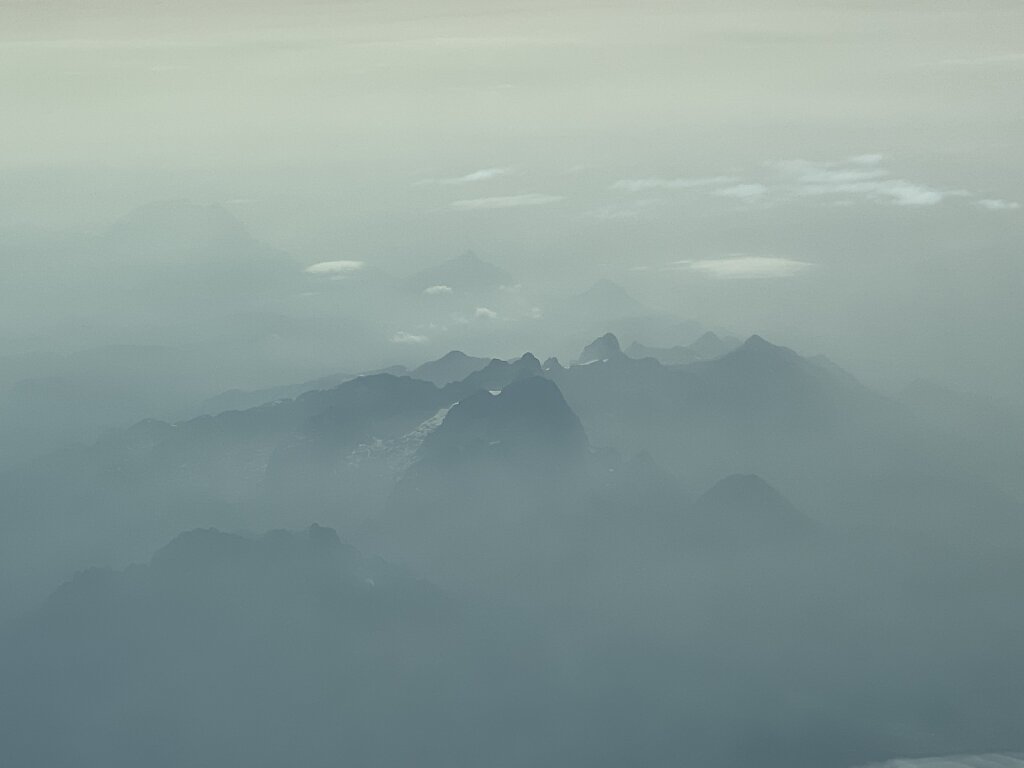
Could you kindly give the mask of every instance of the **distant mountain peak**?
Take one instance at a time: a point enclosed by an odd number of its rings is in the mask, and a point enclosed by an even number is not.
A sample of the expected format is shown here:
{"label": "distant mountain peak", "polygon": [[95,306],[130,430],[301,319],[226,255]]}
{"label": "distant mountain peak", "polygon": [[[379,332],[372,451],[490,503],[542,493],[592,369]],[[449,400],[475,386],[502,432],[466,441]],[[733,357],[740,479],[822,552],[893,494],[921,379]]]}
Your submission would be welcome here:
{"label": "distant mountain peak", "polygon": [[220,205],[203,205],[182,199],[149,203],[132,210],[108,228],[106,238],[114,247],[130,249],[183,249],[190,250],[202,248],[254,248],[258,246],[240,221]]}
{"label": "distant mountain peak", "polygon": [[771,343],[758,334],[754,334],[749,337],[737,348],[723,356],[721,360],[776,361],[794,363],[803,360],[798,353],[787,347]]}
{"label": "distant mountain peak", "polygon": [[608,279],[600,279],[584,292],[584,295],[601,296],[615,296],[615,297],[632,299],[627,290],[622,286]]}
{"label": "distant mountain peak", "polygon": [[409,373],[412,377],[431,382],[438,386],[442,386],[465,379],[468,376],[484,368],[488,363],[488,359],[472,357],[461,351],[453,350],[438,359],[424,363]]}
{"label": "distant mountain peak", "polygon": [[724,355],[741,345],[739,340],[732,337],[722,337],[712,331],[707,331],[689,345],[688,349],[703,359],[710,359]]}
{"label": "distant mountain peak", "polygon": [[752,473],[736,473],[727,476],[716,483],[708,493],[741,493],[747,495],[759,496],[765,494],[779,494],[776,490],[759,475]]}
{"label": "distant mountain peak", "polygon": [[609,332],[600,337],[586,346],[583,351],[578,361],[579,364],[586,364],[592,362],[624,357],[618,338],[614,334]]}
{"label": "distant mountain peak", "polygon": [[651,314],[652,310],[636,299],[622,286],[607,279],[602,279],[593,284],[590,288],[572,297],[568,302],[568,306],[588,317],[605,321],[612,319],[646,316]]}
{"label": "distant mountain peak", "polygon": [[733,474],[723,478],[694,502],[693,514],[702,534],[730,539],[762,539],[791,534],[806,530],[811,522],[776,489],[757,474]]}
{"label": "distant mountain peak", "polygon": [[772,510],[792,510],[795,514],[799,514],[782,494],[759,475],[751,473],[739,473],[726,476],[699,498],[698,503],[710,507],[717,507],[742,505],[745,511],[753,512],[760,508],[768,508]]}
{"label": "distant mountain peak", "polygon": [[497,290],[500,286],[513,284],[514,280],[509,273],[497,266],[481,258],[474,251],[466,251],[458,256],[422,270],[410,278],[410,285],[419,292],[432,286],[443,285],[457,292],[481,292]]}

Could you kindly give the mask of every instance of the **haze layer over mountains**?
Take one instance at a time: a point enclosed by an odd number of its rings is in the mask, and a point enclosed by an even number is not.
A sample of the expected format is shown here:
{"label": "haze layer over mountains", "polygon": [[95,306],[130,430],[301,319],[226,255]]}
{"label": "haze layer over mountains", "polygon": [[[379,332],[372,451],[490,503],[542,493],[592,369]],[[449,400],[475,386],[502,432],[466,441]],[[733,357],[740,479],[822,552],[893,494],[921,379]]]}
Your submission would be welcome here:
{"label": "haze layer over mountains", "polygon": [[4,472],[3,609],[4,745],[20,765],[335,765],[564,764],[849,766],[903,756],[1014,750],[1024,709],[1017,639],[1024,626],[1018,604],[1024,512],[1016,473],[919,406],[875,393],[826,358],[807,358],[755,335],[741,342],[707,333],[668,348],[622,343],[608,332],[585,346],[574,361],[476,358],[455,351],[418,367],[363,374],[289,396],[289,388],[223,395],[262,404],[171,422],[150,419],[105,434],[99,441],[46,454]]}
{"label": "haze layer over mountains", "polygon": [[1018,0],[607,0],[447,0],[156,2],[152,0],[0,0],[0,768],[1024,768],[1024,346],[1023,4]]}
{"label": "haze layer over mountains", "polygon": [[[41,345],[5,358],[0,473],[0,662],[3,747],[19,766],[241,765],[565,765],[852,766],[902,757],[1014,751],[1024,717],[1024,669],[1016,649],[1024,624],[1018,597],[1024,578],[1024,490],[1019,469],[1024,430],[1012,400],[961,392],[924,379],[897,389],[871,386],[818,350],[806,355],[762,336],[706,326],[684,312],[652,309],[607,278],[567,291],[525,283],[471,251],[401,277],[343,260],[297,268],[289,256],[257,244],[224,210],[178,203],[147,206],[88,245],[72,279],[115,285],[125,302],[107,305],[87,292],[79,298],[94,323],[68,329],[64,348]],[[96,272],[112,255],[124,260],[117,272]]]}

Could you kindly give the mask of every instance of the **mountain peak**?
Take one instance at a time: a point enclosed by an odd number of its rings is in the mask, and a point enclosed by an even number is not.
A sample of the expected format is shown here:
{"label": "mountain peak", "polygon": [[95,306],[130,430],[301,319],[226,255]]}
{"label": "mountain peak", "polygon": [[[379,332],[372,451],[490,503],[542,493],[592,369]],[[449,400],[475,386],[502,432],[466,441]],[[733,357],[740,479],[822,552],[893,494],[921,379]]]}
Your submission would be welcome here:
{"label": "mountain peak", "polygon": [[443,285],[458,292],[484,292],[496,290],[503,285],[508,285],[515,281],[508,272],[481,258],[471,250],[460,255],[420,271],[410,278],[410,285],[418,291],[437,285]]}
{"label": "mountain peak", "polygon": [[478,391],[453,406],[442,423],[425,441],[423,448],[427,456],[470,457],[493,451],[538,459],[557,455],[567,460],[575,454],[581,457],[587,445],[582,425],[555,383],[541,376],[527,376],[511,382],[496,395],[486,391]]}
{"label": "mountain peak", "polygon": [[438,386],[444,386],[450,383],[460,381],[485,367],[489,361],[485,358],[476,358],[454,349],[438,359],[424,363],[411,372],[412,377],[431,382]]}
{"label": "mountain peak", "polygon": [[738,347],[725,355],[720,359],[734,361],[738,360],[753,361],[760,363],[776,362],[783,363],[795,363],[802,360],[799,354],[790,348],[770,343],[760,335],[754,334],[749,337]]}
{"label": "mountain peak", "polygon": [[579,364],[586,364],[592,362],[621,357],[623,356],[619,341],[615,335],[609,332],[600,337],[585,347],[578,361]]}
{"label": "mountain peak", "polygon": [[623,286],[606,279],[602,279],[593,284],[590,288],[574,296],[568,303],[573,310],[596,320],[600,319],[606,323],[610,318],[614,319],[647,316],[651,314],[651,310],[631,295]]}
{"label": "mountain peak", "polygon": [[146,204],[129,212],[107,229],[106,238],[112,247],[147,251],[187,251],[213,249],[252,249],[258,246],[238,219],[220,205],[201,205],[185,200],[169,200]]}
{"label": "mountain peak", "polygon": [[517,359],[510,361],[494,358],[479,372],[485,375],[508,371],[517,377],[527,374],[532,376],[540,373],[541,369],[539,360],[531,353],[527,352]]}
{"label": "mountain peak", "polygon": [[454,382],[446,387],[445,391],[452,396],[452,400],[463,398],[479,390],[502,390],[515,381],[525,378],[543,375],[543,370],[538,359],[531,353],[526,353],[518,359],[511,362],[495,358],[479,369],[459,381]]}
{"label": "mountain peak", "polygon": [[600,279],[584,292],[584,295],[599,296],[613,296],[621,298],[632,298],[624,287],[608,279]]}
{"label": "mountain peak", "polygon": [[[703,359],[712,359],[728,353],[740,345],[739,340],[731,337],[724,338],[711,331],[707,331],[689,345],[688,349]],[[763,341],[760,336],[752,337]]]}
{"label": "mountain peak", "polygon": [[733,540],[750,539],[764,539],[796,533],[807,529],[810,524],[809,520],[786,499],[780,492],[757,474],[733,474],[722,479],[696,501],[693,508],[693,515],[702,533]]}

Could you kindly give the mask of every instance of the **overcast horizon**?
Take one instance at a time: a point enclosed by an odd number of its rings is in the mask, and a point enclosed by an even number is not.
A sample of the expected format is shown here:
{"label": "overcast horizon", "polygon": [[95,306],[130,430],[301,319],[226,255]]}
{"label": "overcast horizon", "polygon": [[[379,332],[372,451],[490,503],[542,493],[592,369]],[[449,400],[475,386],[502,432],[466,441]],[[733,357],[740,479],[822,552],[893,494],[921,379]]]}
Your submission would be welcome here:
{"label": "overcast horizon", "polygon": [[[0,86],[7,108],[0,162],[4,259],[10,263],[39,231],[100,232],[141,204],[172,199],[223,206],[259,240],[285,252],[301,268],[320,261],[350,260],[404,275],[472,249],[522,280],[579,293],[599,278],[611,279],[651,306],[742,333],[759,332],[810,352],[829,353],[863,375],[895,389],[918,377],[1014,400],[1024,399],[1024,359],[1001,340],[1024,332],[1020,243],[1024,225],[1020,132],[1023,126],[1021,3],[785,3],[765,12],[749,3],[536,4],[400,3],[232,3],[200,12],[154,4],[7,2],[0,4]],[[26,271],[59,282],[63,268],[35,252]],[[5,317],[35,298],[11,279]]]}

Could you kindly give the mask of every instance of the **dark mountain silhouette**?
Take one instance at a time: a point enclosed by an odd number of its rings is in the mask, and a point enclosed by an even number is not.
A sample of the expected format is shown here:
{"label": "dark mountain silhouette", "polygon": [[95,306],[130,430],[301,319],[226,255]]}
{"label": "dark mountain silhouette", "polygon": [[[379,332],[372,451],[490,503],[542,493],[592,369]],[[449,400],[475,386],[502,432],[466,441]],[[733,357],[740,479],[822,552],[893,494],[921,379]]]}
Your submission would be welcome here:
{"label": "dark mountain silhouette", "polygon": [[443,400],[434,384],[407,377],[398,377],[388,374],[374,374],[356,378],[333,389],[306,393],[293,401],[299,412],[307,416],[301,428],[304,434],[337,441],[342,444],[351,444],[355,441],[381,436],[380,425],[396,422],[390,430],[392,434],[401,433],[409,423],[400,417],[407,415],[413,420],[442,406]]}
{"label": "dark mountain silhouette", "polygon": [[415,378],[431,382],[441,387],[451,383],[461,381],[487,366],[489,362],[488,358],[471,357],[460,351],[455,350],[448,353],[439,359],[425,363],[412,370],[409,375]]}
{"label": "dark mountain silhouette", "polygon": [[[148,565],[135,565],[121,571],[90,570],[69,581],[15,631],[0,637],[4,752],[20,764],[62,768],[80,765],[239,765],[332,765],[340,754],[362,765],[480,763],[486,742],[448,744],[438,734],[451,731],[452,718],[477,722],[474,728],[487,728],[487,718],[474,715],[465,675],[485,674],[483,646],[467,625],[458,606],[442,592],[377,559],[367,558],[340,542],[333,530],[314,526],[302,532],[275,531],[256,538],[205,529],[182,534],[158,552]],[[511,695],[500,675],[490,677],[491,684]],[[18,689],[18,712],[7,707]],[[403,734],[401,746],[393,742],[394,729]]]}
{"label": "dark mountain silhouette", "polygon": [[[782,477],[792,470],[794,456],[816,467],[814,477],[849,473],[852,467],[842,462],[834,446],[879,442],[880,436],[896,434],[894,404],[857,383],[852,377],[823,366],[755,335],[734,351],[715,359],[667,368],[651,357],[638,360],[623,356],[547,374],[556,382],[585,427],[594,446],[614,446],[627,455],[647,449],[663,464],[677,469],[689,485],[698,486],[716,481],[740,462],[758,472]],[[907,448],[889,443],[890,456]],[[880,451],[869,460],[882,462]]]}
{"label": "dark mountain silhouette", "polygon": [[414,450],[415,434],[451,402],[432,383],[410,378],[378,374],[357,378],[332,390],[304,395],[293,402],[304,418],[292,431],[278,435],[266,464],[262,491],[265,504],[279,507],[289,504],[290,499],[303,498],[308,513],[343,524],[352,525],[372,514],[383,505],[394,483],[409,461],[405,454]]}
{"label": "dark mountain silhouette", "polygon": [[727,409],[737,416],[763,418],[785,418],[790,428],[827,430],[836,427],[839,419],[851,415],[842,413],[847,406],[882,406],[883,399],[876,396],[839,368],[826,366],[801,356],[789,348],[772,344],[755,334],[733,351],[713,360],[698,362],[680,369],[678,376],[721,412]]}
{"label": "dark mountain silhouette", "polygon": [[445,398],[452,402],[480,390],[499,391],[511,383],[523,379],[544,374],[539,361],[532,353],[526,353],[517,360],[509,361],[494,359],[481,369],[467,376],[464,380],[452,383],[443,389]]}
{"label": "dark mountain silhouette", "polygon": [[859,426],[880,416],[892,405],[870,391],[841,369],[802,357],[791,349],[770,343],[755,334],[736,349],[714,360],[698,362],[680,369],[679,375],[691,389],[696,398],[720,416],[744,420],[753,425],[773,425],[791,432],[822,434]]}
{"label": "dark mountain silhouette", "polygon": [[[513,361],[493,360],[461,381],[439,388],[430,382],[384,374],[369,375],[264,405],[170,424],[151,421],[134,429],[111,433],[97,444],[48,456],[0,477],[13,525],[51,537],[54,530],[83,545],[59,558],[58,577],[95,562],[119,562],[148,555],[157,544],[181,528],[208,525],[231,528],[305,525],[318,518],[350,534],[380,514],[412,531],[418,508],[427,534],[448,524],[438,509],[453,508],[452,522],[501,505],[522,536],[544,517],[544,510],[563,509],[543,523],[559,541],[570,535],[560,521],[576,515],[583,521],[589,504],[612,516],[631,507],[659,508],[669,516],[677,494],[655,477],[648,493],[636,468],[617,466],[625,480],[618,489],[608,484],[599,461],[588,457],[574,429],[550,434],[544,429],[571,422],[580,423],[590,445],[632,457],[644,451],[688,488],[707,487],[737,467],[779,480],[821,517],[964,527],[965,507],[975,509],[970,521],[978,535],[996,539],[1012,529],[1018,507],[1010,494],[986,484],[979,461],[976,477],[945,435],[919,428],[909,410],[873,392],[837,367],[754,337],[720,358],[675,367],[615,354],[609,339],[598,340],[602,358],[588,365],[542,367],[531,353]],[[2,553],[23,563],[28,556],[8,548]],[[542,388],[553,381],[560,406]],[[535,403],[519,396],[532,388],[539,394]],[[917,482],[917,478],[942,478],[942,484]],[[560,422],[562,404],[574,415]],[[928,490],[955,487],[955,494]],[[508,388],[530,381],[523,390]]]}
{"label": "dark mountain silhouette", "polygon": [[583,428],[554,383],[538,375],[514,380],[495,395],[482,390],[457,403],[448,413],[443,422],[424,442],[420,461],[426,464],[487,460],[494,454],[517,461],[537,462],[538,467],[548,467],[550,461],[569,462],[582,455],[587,445]]}
{"label": "dark mountain silhouette", "polygon": [[586,346],[582,352],[578,360],[578,364],[585,365],[589,363],[600,361],[604,361],[615,358],[621,358],[623,354],[617,337],[611,333],[607,333]]}
{"label": "dark mountain silhouette", "polygon": [[542,365],[542,369],[547,373],[556,373],[563,372],[565,369],[556,357],[549,357]]}
{"label": "dark mountain silhouette", "polygon": [[587,485],[587,441],[583,428],[554,383],[537,375],[510,383],[497,395],[480,390],[454,404],[438,428],[425,438],[416,461],[397,484],[385,511],[364,530],[365,547],[396,561],[407,563],[439,584],[472,590],[484,582],[496,584],[517,570],[527,569],[531,576],[518,587],[529,589],[552,567],[551,554],[575,529]]}
{"label": "dark mountain silhouette", "polygon": [[[1023,710],[1019,662],[1020,504],[972,477],[938,428],[917,433],[910,409],[879,396],[828,360],[808,358],[756,336],[721,357],[672,367],[618,353],[613,336],[597,340],[588,365],[541,365],[533,355],[496,361],[443,388],[417,378],[375,373],[252,408],[173,423],[150,420],[0,476],[5,527],[0,543],[0,590],[20,579],[47,586],[62,567],[149,560],[122,570],[88,569],[0,633],[0,743],[8,763],[31,766],[335,766],[339,760],[366,766],[539,765],[741,765],[849,768],[900,754],[940,754],[1015,743]],[[260,536],[223,533],[208,526],[236,530],[291,526]],[[950,398],[932,397],[940,420]],[[694,502],[685,489],[711,487]],[[792,493],[794,505],[762,477]]]}

